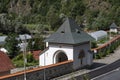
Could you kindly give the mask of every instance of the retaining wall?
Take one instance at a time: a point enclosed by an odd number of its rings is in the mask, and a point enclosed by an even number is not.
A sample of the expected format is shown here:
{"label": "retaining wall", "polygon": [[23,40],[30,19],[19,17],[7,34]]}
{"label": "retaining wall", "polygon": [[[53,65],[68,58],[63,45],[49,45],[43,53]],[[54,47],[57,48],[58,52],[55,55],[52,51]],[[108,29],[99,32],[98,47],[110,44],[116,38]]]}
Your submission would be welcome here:
{"label": "retaining wall", "polygon": [[[71,60],[67,61],[55,64],[47,66],[36,68],[29,70],[26,71],[27,80],[44,80],[44,75],[46,78],[45,80],[50,80],[52,78],[56,77],[69,73],[73,71],[73,66],[72,68],[73,64],[73,62],[74,61]],[[16,73],[4,76],[0,77],[0,80],[24,80],[24,72],[19,72],[17,73]]]}

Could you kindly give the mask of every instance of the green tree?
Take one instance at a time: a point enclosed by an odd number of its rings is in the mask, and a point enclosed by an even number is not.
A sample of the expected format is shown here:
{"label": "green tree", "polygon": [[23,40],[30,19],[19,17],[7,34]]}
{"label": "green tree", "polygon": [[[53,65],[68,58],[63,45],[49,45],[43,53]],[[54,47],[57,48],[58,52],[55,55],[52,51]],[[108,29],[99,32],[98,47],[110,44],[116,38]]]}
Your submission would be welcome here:
{"label": "green tree", "polygon": [[34,43],[33,39],[29,39],[31,40],[28,40],[27,50],[30,51],[34,50],[33,49],[33,41]]}
{"label": "green tree", "polygon": [[44,48],[43,38],[41,36],[40,38],[36,38],[34,39],[33,50],[43,50]]}
{"label": "green tree", "polygon": [[[48,24],[50,25],[52,30],[54,30],[59,23],[57,22],[60,20],[58,14],[56,12],[56,8],[55,10],[54,6],[51,6],[48,12],[46,17],[47,19]],[[53,18],[53,16],[54,16],[54,17]]]}
{"label": "green tree", "polygon": [[8,11],[8,7],[10,0],[0,0],[0,13],[7,13]]}
{"label": "green tree", "polygon": [[18,54],[20,51],[20,47],[18,45],[18,39],[17,41],[18,35],[14,34],[9,34],[7,38],[5,40],[5,45],[4,46],[6,50],[7,48],[8,54],[10,57],[10,58],[14,58],[17,54],[18,56]]}
{"label": "green tree", "polygon": [[74,19],[77,15],[82,16],[84,14],[85,8],[85,7],[82,1],[80,1],[76,3],[71,10],[71,14],[73,18],[74,16]]}
{"label": "green tree", "polygon": [[33,39],[30,39],[28,42],[27,50],[28,49],[29,51],[38,50],[43,50],[44,49],[44,45],[43,38],[41,37],[37,37]]}

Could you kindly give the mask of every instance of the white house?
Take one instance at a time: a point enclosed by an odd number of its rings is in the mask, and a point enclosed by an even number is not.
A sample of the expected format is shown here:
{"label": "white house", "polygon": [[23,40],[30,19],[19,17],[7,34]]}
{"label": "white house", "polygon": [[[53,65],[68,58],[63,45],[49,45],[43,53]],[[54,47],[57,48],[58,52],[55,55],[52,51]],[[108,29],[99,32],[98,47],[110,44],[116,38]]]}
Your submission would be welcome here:
{"label": "white house", "polygon": [[100,40],[106,37],[107,37],[107,32],[102,30],[98,31],[97,31],[90,33],[89,33],[96,41]]}
{"label": "white house", "polygon": [[6,40],[7,36],[0,36],[0,45],[3,45],[5,42],[5,38]]}
{"label": "white house", "polygon": [[118,33],[116,32],[118,32],[117,29],[117,25],[114,23],[113,22],[110,26],[110,32]]}
{"label": "white house", "polygon": [[58,30],[45,40],[45,43],[46,41],[48,47],[41,53],[40,52],[39,61],[39,66],[43,66],[57,63],[68,60],[73,60],[73,68],[76,69],[77,69],[86,65],[91,65],[93,60],[93,55],[90,51],[91,47],[90,45],[90,41],[94,39],[93,38],[85,32],[81,30],[81,29],[75,22],[75,21],[69,18],[67,18],[63,24],[62,24]]}

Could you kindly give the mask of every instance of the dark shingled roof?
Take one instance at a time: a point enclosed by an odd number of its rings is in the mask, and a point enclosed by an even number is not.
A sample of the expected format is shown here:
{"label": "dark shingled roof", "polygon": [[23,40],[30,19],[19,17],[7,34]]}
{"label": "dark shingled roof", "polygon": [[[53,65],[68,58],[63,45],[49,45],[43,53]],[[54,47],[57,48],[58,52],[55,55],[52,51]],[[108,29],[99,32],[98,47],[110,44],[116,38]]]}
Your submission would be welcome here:
{"label": "dark shingled roof", "polygon": [[75,21],[69,18],[68,17],[58,30],[45,40],[45,42],[59,43],[72,44],[77,44],[82,43],[88,41],[94,40],[90,35],[83,31],[81,29],[75,22]]}
{"label": "dark shingled roof", "polygon": [[114,29],[118,27],[117,26],[115,23],[112,23],[110,26],[110,28]]}

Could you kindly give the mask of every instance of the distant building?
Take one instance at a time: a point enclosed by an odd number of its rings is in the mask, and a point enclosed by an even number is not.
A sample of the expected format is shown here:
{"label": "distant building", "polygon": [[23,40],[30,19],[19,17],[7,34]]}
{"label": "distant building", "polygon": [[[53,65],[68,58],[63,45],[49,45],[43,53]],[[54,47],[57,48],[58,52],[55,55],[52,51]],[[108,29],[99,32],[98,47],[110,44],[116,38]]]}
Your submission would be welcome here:
{"label": "distant building", "polygon": [[43,51],[39,50],[35,50],[37,51],[32,51],[33,56],[35,60],[39,60],[39,54]]}
{"label": "distant building", "polygon": [[3,53],[5,52],[0,51],[0,76],[1,76],[5,75],[10,74],[11,69],[15,68],[14,67],[11,61],[7,55],[8,54]]}
{"label": "distant building", "polygon": [[7,36],[0,36],[0,45],[3,45],[5,42],[5,38],[6,40]]}
{"label": "distant building", "polygon": [[93,62],[93,54],[89,51],[91,50],[90,41],[94,39],[93,38],[85,32],[81,30],[81,29],[75,22],[75,21],[69,18],[68,17],[58,30],[45,40],[45,41],[47,44],[48,48],[46,48],[41,54],[40,52],[39,61],[39,66],[43,66],[57,63],[69,60],[73,60],[73,67],[74,69],[78,69],[82,67],[87,65],[91,65]]}
{"label": "distant building", "polygon": [[[21,35],[19,35],[18,40],[22,40],[22,41],[26,39],[27,40],[28,40],[32,38],[31,35],[25,34]],[[0,44],[4,44],[5,42],[5,38],[6,40],[7,36],[0,36]]]}
{"label": "distant building", "polygon": [[110,32],[118,33],[116,32],[118,32],[117,28],[119,27],[114,23],[113,22],[110,26]]}
{"label": "distant building", "polygon": [[21,35],[19,35],[19,39],[22,40],[26,40],[24,39],[28,40],[32,38],[31,35],[25,34]]}
{"label": "distant building", "polygon": [[0,48],[0,52],[1,51],[5,53],[9,52],[4,48]]}
{"label": "distant building", "polygon": [[98,31],[95,32],[89,33],[96,41],[100,40],[106,37],[107,37],[107,32],[102,30]]}
{"label": "distant building", "polygon": [[[19,35],[18,40],[22,41],[17,45],[21,48],[21,51],[23,51],[25,47],[26,47],[28,43],[26,42],[27,43],[23,42],[26,40],[26,41],[32,38],[32,36],[27,34],[22,34],[24,35]],[[5,39],[8,37],[6,36],[0,36],[0,45],[4,45],[5,43]]]}

